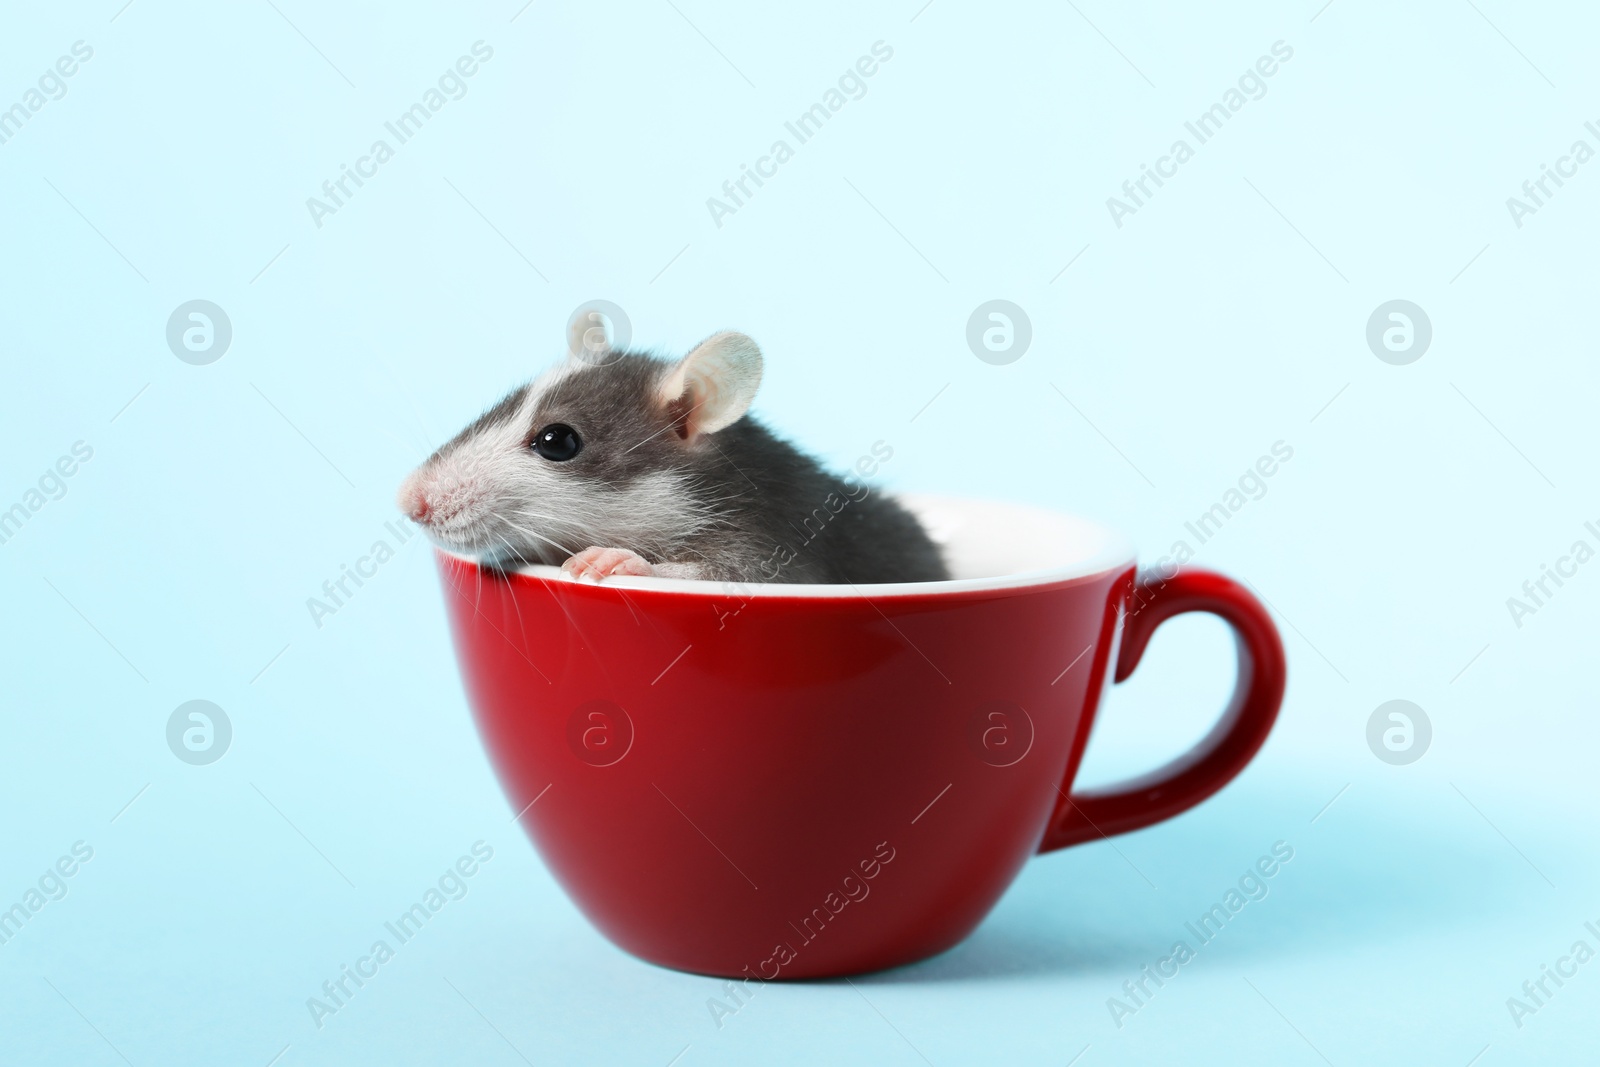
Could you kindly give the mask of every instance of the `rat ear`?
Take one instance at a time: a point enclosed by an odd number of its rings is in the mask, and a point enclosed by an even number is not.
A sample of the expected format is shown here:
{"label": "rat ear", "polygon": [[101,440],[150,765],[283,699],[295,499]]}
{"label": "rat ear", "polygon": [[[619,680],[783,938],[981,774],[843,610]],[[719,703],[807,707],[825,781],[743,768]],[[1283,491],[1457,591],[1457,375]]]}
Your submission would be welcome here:
{"label": "rat ear", "polygon": [[698,345],[671,370],[660,386],[660,396],[674,416],[680,437],[690,439],[702,433],[713,433],[735,422],[746,413],[755,395],[762,376],[762,358],[759,348],[749,337],[737,332],[722,332],[713,335]]}
{"label": "rat ear", "polygon": [[568,326],[568,357],[593,365],[604,363],[612,350],[604,315],[599,310],[588,310],[573,317]]}

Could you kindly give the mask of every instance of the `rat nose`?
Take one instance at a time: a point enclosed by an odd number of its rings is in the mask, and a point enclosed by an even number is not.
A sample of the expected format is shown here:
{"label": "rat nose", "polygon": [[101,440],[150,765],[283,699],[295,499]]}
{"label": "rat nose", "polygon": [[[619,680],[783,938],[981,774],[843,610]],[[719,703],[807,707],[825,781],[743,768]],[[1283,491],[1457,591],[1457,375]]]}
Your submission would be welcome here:
{"label": "rat nose", "polygon": [[397,503],[401,511],[414,521],[427,524],[434,512],[434,508],[428,499],[426,489],[419,477],[413,474],[402,486],[397,498]]}

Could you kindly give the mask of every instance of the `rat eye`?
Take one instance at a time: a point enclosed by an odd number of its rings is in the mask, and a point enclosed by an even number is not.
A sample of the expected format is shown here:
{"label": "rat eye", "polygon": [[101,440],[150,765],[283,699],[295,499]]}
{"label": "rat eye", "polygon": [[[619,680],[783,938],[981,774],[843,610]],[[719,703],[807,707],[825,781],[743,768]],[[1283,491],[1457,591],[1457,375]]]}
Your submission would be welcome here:
{"label": "rat eye", "polygon": [[533,451],[545,459],[557,462],[562,462],[573,459],[582,449],[582,442],[576,431],[570,426],[558,423],[547,426],[535,434],[531,446]]}

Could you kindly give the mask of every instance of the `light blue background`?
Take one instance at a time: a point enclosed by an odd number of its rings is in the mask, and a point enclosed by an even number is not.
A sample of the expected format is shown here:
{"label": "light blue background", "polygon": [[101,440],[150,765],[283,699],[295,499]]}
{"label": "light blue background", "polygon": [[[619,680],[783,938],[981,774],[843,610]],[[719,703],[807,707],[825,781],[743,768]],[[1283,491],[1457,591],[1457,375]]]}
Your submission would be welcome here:
{"label": "light blue background", "polygon": [[[810,3],[784,13],[696,0],[632,4],[278,5],[108,1],[9,14],[0,42],[0,107],[82,39],[95,56],[0,152],[4,389],[0,393],[0,508],[12,504],[78,439],[95,455],[0,551],[4,748],[0,907],[81,839],[95,855],[0,953],[0,1062],[22,1064],[681,1063],[1531,1063],[1592,1055],[1600,963],[1590,963],[1519,1029],[1505,1003],[1600,918],[1593,651],[1600,564],[1591,563],[1518,628],[1504,603],[1600,518],[1594,469],[1594,243],[1600,163],[1589,164],[1519,229],[1504,203],[1600,117],[1592,12],[1491,1],[1170,6]],[[416,537],[319,630],[304,603],[383,533],[402,474],[500,392],[556,358],[569,312],[593,297],[626,307],[638,342],[679,350],[719,327],[751,332],[769,357],[759,413],[839,464],[885,438],[889,488],[990,495],[1076,511],[1128,530],[1153,561],[1279,439],[1295,454],[1195,561],[1249,579],[1279,613],[1291,665],[1281,723],[1255,764],[1220,796],[1164,826],[1036,860],[969,942],[926,965],[846,983],[770,986],[719,1029],[706,1006],[721,984],[636,963],[589,929],[511,823],[465,710],[427,549]],[[1203,733],[1231,684],[1227,635],[1212,619],[1182,619],[1162,631],[1136,678],[1110,695],[1084,775],[1105,782],[1175,754]],[[1270,890],[1119,1030],[1106,1004],[1278,839],[1296,849]],[[480,838],[495,857],[343,1010],[316,1029],[305,1001]],[[739,213],[715,227],[704,203],[880,39],[895,56]],[[1120,230],[1104,204],[1279,39],[1295,52],[1253,100]],[[495,56],[320,230],[304,204],[480,38]],[[211,767],[179,763],[163,738],[171,710],[195,697],[218,702],[233,720],[233,747]],[[1380,363],[1363,338],[1372,309],[1394,297],[1417,301],[1433,320],[1433,346],[1409,367]],[[1365,743],[1367,716],[1393,697],[1417,701],[1433,722],[1432,748],[1410,767],[1380,763]],[[993,297],[1025,307],[1035,339],[1014,365],[980,363],[963,340],[967,315]],[[226,308],[235,338],[220,362],[191,367],[166,348],[168,314],[195,297]]]}

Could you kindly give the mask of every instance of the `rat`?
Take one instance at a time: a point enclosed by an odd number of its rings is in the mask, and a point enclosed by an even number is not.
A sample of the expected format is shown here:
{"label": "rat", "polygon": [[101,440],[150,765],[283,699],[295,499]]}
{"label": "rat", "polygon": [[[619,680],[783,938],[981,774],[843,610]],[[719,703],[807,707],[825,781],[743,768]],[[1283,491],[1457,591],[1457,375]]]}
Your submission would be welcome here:
{"label": "rat", "polygon": [[[570,329],[567,360],[507,395],[430,456],[402,483],[396,503],[437,544],[501,570],[529,563],[560,565],[568,578],[596,581],[623,575],[739,582],[863,584],[946,580],[950,575],[940,550],[910,510],[856,478],[840,478],[747,414],[762,377],[763,357],[754,341],[738,332],[717,332],[676,361],[643,352],[616,350],[580,317]],[[873,450],[886,460],[893,450],[880,440]]]}

